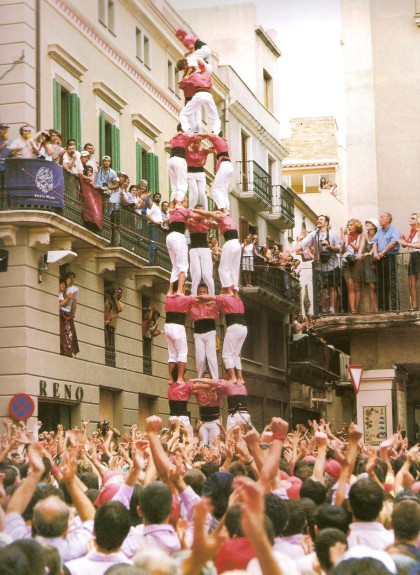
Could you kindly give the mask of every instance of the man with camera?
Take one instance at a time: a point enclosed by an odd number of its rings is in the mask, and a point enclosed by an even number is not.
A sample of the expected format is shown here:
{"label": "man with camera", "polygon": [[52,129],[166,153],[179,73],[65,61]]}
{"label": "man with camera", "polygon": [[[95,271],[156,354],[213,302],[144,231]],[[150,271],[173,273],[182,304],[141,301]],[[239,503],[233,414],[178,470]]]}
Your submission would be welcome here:
{"label": "man with camera", "polygon": [[[314,282],[316,280],[320,289],[321,299],[321,311],[325,312],[328,306],[330,313],[335,314],[335,310],[337,291],[340,287],[341,277],[340,259],[339,255],[342,250],[342,241],[339,234],[331,230],[329,224],[330,220],[328,216],[324,215],[319,215],[316,225],[318,229],[310,233],[296,246],[296,251],[302,251],[309,250],[312,246],[314,250]],[[326,301],[329,295],[329,307]]]}
{"label": "man with camera", "polygon": [[110,422],[109,421],[105,419],[106,420],[100,420],[97,425],[98,430],[102,436],[106,436],[109,430],[113,431],[113,436],[114,438],[118,438],[121,436],[121,432],[117,429],[114,427],[110,426]]}

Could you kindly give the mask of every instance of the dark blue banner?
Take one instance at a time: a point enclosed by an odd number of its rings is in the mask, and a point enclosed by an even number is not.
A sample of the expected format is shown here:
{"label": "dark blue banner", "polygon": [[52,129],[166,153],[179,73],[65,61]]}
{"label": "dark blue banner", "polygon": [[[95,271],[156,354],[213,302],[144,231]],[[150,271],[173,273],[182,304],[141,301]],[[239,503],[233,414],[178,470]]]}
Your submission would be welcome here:
{"label": "dark blue banner", "polygon": [[9,201],[9,205],[42,206],[60,208],[64,208],[64,185],[63,170],[61,166],[53,162],[40,159],[5,159],[5,187],[8,193]]}

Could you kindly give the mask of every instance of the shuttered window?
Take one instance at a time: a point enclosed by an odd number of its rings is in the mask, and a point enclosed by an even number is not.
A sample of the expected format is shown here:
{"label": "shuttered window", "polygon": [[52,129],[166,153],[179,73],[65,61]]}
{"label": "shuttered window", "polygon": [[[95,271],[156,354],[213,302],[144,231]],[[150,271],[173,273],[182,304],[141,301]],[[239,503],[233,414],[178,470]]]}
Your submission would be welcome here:
{"label": "shuttered window", "polygon": [[112,162],[111,163],[114,170],[118,172],[120,171],[120,131],[118,127],[114,125],[110,125],[111,147],[111,158]]}
{"label": "shuttered window", "polygon": [[61,123],[61,85],[59,81],[53,78],[53,125],[55,130],[61,132],[62,128]]}
{"label": "shuttered window", "polygon": [[77,147],[79,151],[82,149],[81,134],[80,102],[78,95],[74,93],[66,92],[62,101],[64,104],[64,136],[63,141],[66,143],[68,139],[75,139]]}
{"label": "shuttered window", "polygon": [[146,174],[145,178],[148,182],[148,190],[152,190],[153,194],[159,192],[159,160],[158,156],[149,151],[146,156]]}
{"label": "shuttered window", "polygon": [[105,128],[105,124],[106,124],[104,112],[100,111],[99,122],[99,133],[100,151],[100,155],[101,159],[105,154],[106,156],[106,143]]}
{"label": "shuttered window", "polygon": [[99,117],[99,131],[100,153],[101,158],[105,155],[109,155],[111,158],[111,168],[118,172],[120,169],[120,129],[115,125],[110,123],[106,120],[104,112],[101,111]]}
{"label": "shuttered window", "polygon": [[139,183],[142,178],[143,180],[143,152],[141,144],[138,142],[136,142],[136,183]]}

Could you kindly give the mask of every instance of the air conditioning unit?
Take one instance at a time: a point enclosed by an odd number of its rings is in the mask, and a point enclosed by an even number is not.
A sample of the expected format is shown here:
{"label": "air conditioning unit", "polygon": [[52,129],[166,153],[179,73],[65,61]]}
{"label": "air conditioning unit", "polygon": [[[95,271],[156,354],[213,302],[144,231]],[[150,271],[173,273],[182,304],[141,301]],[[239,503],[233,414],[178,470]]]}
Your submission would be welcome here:
{"label": "air conditioning unit", "polygon": [[350,356],[346,354],[342,353],[340,353],[340,377],[342,382],[350,382],[349,374],[348,370],[348,366],[350,362]]}

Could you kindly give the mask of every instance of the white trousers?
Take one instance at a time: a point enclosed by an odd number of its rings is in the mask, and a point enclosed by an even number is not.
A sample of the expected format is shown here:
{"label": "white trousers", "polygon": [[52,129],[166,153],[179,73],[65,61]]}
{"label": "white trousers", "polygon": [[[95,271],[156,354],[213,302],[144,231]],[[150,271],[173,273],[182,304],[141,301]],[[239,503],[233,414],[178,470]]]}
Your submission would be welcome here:
{"label": "white trousers", "polygon": [[181,272],[188,273],[189,264],[188,263],[188,249],[185,235],[179,232],[174,231],[169,233],[166,239],[166,244],[172,264],[172,268],[170,280],[170,283],[177,281]]}
{"label": "white trousers", "polygon": [[219,266],[219,276],[222,288],[228,288],[233,286],[235,290],[239,290],[239,281],[241,257],[241,247],[238,239],[237,238],[226,241],[223,246]]}
{"label": "white trousers", "polygon": [[189,197],[189,208],[195,208],[198,203],[202,205],[204,210],[207,210],[206,182],[206,181],[204,172],[189,172],[187,177],[188,181]]}
{"label": "white trousers", "polygon": [[218,370],[218,366],[216,346],[216,331],[214,330],[200,334],[194,334],[196,359],[196,365],[198,376],[201,377],[206,370],[206,361],[210,372],[213,379],[219,379]]}
{"label": "white trousers", "polygon": [[230,206],[229,197],[229,187],[233,173],[233,167],[231,161],[223,160],[221,163],[216,173],[212,188],[212,195],[218,209],[225,209],[229,210]]}
{"label": "white trousers", "polygon": [[[205,60],[210,58],[211,52],[210,48],[206,45],[203,45],[202,47],[196,50],[187,58],[187,62],[189,67],[196,67],[198,64],[198,59]],[[204,65],[206,72],[211,73],[212,70],[210,65],[205,62],[204,61]]]}
{"label": "white trousers", "polygon": [[[197,92],[181,111],[179,117],[182,127],[183,132],[202,132],[202,125],[197,126],[195,117],[197,109],[205,108],[207,118],[211,125],[212,133],[219,134],[221,127],[221,123],[213,97],[210,92]],[[201,116],[200,118],[200,124],[201,122]]]}
{"label": "white trousers", "polygon": [[187,164],[185,158],[174,156],[169,159],[168,164],[169,176],[171,188],[171,196],[170,201],[182,201],[187,195],[188,186],[187,171]]}
{"label": "white trousers", "polygon": [[202,437],[200,442],[200,446],[212,446],[212,442],[214,438],[220,435],[220,429],[217,421],[206,422],[202,423],[199,429],[199,433]]}
{"label": "white trousers", "polygon": [[175,422],[179,420],[186,428],[191,428],[191,425],[190,420],[188,416],[176,416],[172,415],[171,417],[170,415],[168,420],[170,424],[174,424]]}
{"label": "white trousers", "polygon": [[186,363],[188,354],[187,340],[185,326],[172,323],[166,323],[164,329],[165,336],[167,341],[168,351],[169,356],[168,363],[177,363],[179,362]]}
{"label": "white trousers", "polygon": [[227,327],[223,344],[222,356],[226,369],[235,368],[242,371],[242,366],[240,356],[242,347],[247,335],[247,326],[239,324],[234,324],[228,327]]}
{"label": "white trousers", "polygon": [[226,425],[226,430],[228,430],[237,425],[241,426],[245,424],[245,423],[250,424],[251,420],[250,415],[248,412],[236,412],[228,415]]}
{"label": "white trousers", "polygon": [[191,248],[189,253],[190,263],[190,271],[192,283],[192,294],[197,295],[198,284],[202,281],[207,285],[210,296],[215,294],[213,275],[213,265],[211,251],[209,248]]}

